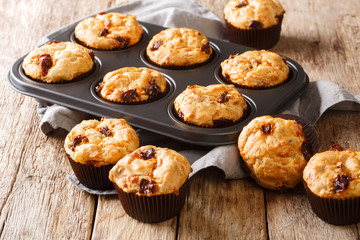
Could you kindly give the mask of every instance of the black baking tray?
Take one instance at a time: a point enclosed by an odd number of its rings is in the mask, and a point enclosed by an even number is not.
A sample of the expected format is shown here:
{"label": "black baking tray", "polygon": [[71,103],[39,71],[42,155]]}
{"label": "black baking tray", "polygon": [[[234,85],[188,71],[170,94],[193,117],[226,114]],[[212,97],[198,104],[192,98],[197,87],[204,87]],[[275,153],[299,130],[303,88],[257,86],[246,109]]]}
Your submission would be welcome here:
{"label": "black baking tray", "polygon": [[[286,83],[276,87],[265,89],[247,89],[237,88],[245,98],[250,108],[249,113],[245,119],[236,125],[220,128],[204,128],[188,125],[178,120],[173,114],[172,110],[174,98],[189,86],[196,84],[204,86],[212,84],[228,84],[221,79],[219,74],[221,62],[228,58],[230,54],[240,54],[253,48],[209,38],[210,44],[214,52],[214,57],[209,63],[193,69],[183,70],[173,70],[157,67],[146,61],[145,52],[148,43],[153,36],[165,28],[160,26],[140,21],[144,31],[142,38],[138,44],[123,50],[107,51],[94,50],[95,56],[95,69],[90,75],[83,79],[75,82],[50,84],[38,82],[29,78],[23,73],[22,66],[24,56],[15,61],[8,75],[8,82],[13,89],[23,94],[36,98],[101,117],[120,118],[126,119],[130,125],[171,137],[182,141],[198,145],[214,146],[235,143],[242,128],[255,117],[264,115],[281,113],[285,108],[302,94],[308,85],[309,79],[301,66],[295,61],[287,57],[287,63],[290,69],[290,77]],[[135,105],[125,105],[106,101],[98,97],[95,91],[95,87],[106,73],[124,67],[149,67],[162,73],[167,80],[169,90],[165,96],[153,102]],[[40,41],[39,46],[51,40],[76,42],[74,35],[74,28],[80,20],[46,36]],[[117,7],[106,11],[118,11]]]}

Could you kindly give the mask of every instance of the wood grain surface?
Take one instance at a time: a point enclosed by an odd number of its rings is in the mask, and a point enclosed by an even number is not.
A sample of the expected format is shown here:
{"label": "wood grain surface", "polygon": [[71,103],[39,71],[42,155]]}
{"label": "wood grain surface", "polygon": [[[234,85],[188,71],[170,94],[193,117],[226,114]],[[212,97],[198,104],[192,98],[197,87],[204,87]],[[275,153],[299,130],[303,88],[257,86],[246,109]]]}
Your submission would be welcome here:
{"label": "wood grain surface", "polygon": [[[61,1],[41,0],[1,0],[0,5],[1,40],[0,71],[2,78],[0,82],[0,101],[1,105],[0,126],[0,239],[345,239],[360,239],[360,224],[347,226],[334,226],[321,221],[312,211],[301,187],[285,194],[281,194],[263,189],[250,179],[232,180],[224,180],[221,171],[214,169],[204,170],[192,178],[190,192],[184,208],[178,217],[156,224],[143,224],[127,216],[116,196],[96,196],[80,191],[68,182],[67,177],[72,172],[63,150],[63,140],[67,133],[63,130],[58,130],[45,137],[38,128],[39,120],[36,110],[36,100],[22,95],[12,90],[6,80],[6,76],[14,61],[36,47],[36,43],[44,36],[74,21],[89,15],[129,1],[118,1],[104,0],[92,1],[80,0],[76,1],[66,0]],[[293,59],[301,64],[309,76],[311,81],[326,80],[336,83],[353,94],[360,94],[360,2],[356,0],[339,1],[335,0],[304,0],[292,1],[280,0],[286,10],[280,41],[272,50]],[[326,150],[335,142],[347,148],[360,149],[360,112],[327,111],[315,125],[320,141],[320,151]],[[200,2],[219,17],[223,17],[222,10],[228,0],[200,0]]]}

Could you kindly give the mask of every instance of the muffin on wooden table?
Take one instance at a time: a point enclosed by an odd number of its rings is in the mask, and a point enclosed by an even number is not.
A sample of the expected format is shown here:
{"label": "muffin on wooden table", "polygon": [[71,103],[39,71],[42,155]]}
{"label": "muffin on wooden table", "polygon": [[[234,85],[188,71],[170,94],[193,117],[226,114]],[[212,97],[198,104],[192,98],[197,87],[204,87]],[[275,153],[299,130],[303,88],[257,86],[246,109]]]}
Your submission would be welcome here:
{"label": "muffin on wooden table", "polygon": [[139,141],[138,136],[134,129],[128,125],[127,121],[123,119],[114,119],[102,118],[101,121],[95,120],[85,120],[78,124],[70,131],[65,140],[64,147],[73,170],[79,181],[88,188],[99,190],[106,190],[115,188],[108,178],[108,174],[111,168],[123,157],[139,147]]}
{"label": "muffin on wooden table", "polygon": [[344,149],[339,145],[333,145],[330,150],[316,154],[311,158],[304,170],[303,177],[305,188],[312,208],[316,215],[330,224],[341,225],[355,224],[360,221],[360,151],[349,149]]}
{"label": "muffin on wooden table", "polygon": [[103,81],[98,84],[96,88],[98,95],[108,101],[126,104],[146,103],[157,99],[164,95],[166,88],[166,80],[164,76],[159,72],[151,69],[142,67],[138,68],[134,67],[126,67],[108,73],[104,76]]}
{"label": "muffin on wooden table", "polygon": [[257,49],[253,51],[248,51],[241,54],[232,55],[221,63],[221,76],[225,81],[233,84],[236,86],[243,88],[267,88],[277,86],[283,83],[285,83],[289,76],[290,69],[287,65],[285,58],[273,52],[265,50],[258,51]]}
{"label": "muffin on wooden table", "polygon": [[187,179],[192,170],[188,161],[185,157],[173,150],[165,148],[161,148],[149,145],[137,149],[120,160],[111,170],[109,174],[109,178],[114,184],[117,190],[119,198],[126,213],[131,217],[143,222],[158,222],[167,220],[175,216],[180,212],[184,205],[187,193],[189,188]]}
{"label": "muffin on wooden table", "polygon": [[200,32],[196,30],[187,28],[171,28],[164,30],[154,36],[149,43],[146,50],[147,57],[150,62],[158,66],[166,68],[185,69],[199,66],[209,61],[211,58],[213,51],[207,38]]}
{"label": "muffin on wooden table", "polygon": [[24,58],[22,66],[25,74],[35,80],[47,83],[54,83],[67,82],[75,80],[85,76],[94,68],[94,52],[78,44],[70,42],[65,42],[51,41],[32,51]]}
{"label": "muffin on wooden table", "polygon": [[[238,147],[243,161],[242,166],[257,183],[263,187],[274,190],[284,191],[290,188],[294,188],[302,179],[303,170],[314,151],[311,143],[307,140],[307,136],[304,131],[302,126],[295,120],[281,118],[281,117],[262,116],[254,119],[246,126],[242,130],[238,139]],[[309,136],[310,139],[315,136]]]}
{"label": "muffin on wooden table", "polygon": [[285,12],[282,6],[278,0],[230,0],[224,8],[224,17],[227,29],[229,39],[232,42],[260,49],[268,49],[274,46],[278,42],[280,35],[283,16]]}
{"label": "muffin on wooden table", "polygon": [[233,85],[213,84],[215,85],[203,86],[195,85],[189,86],[180,94],[176,98],[174,102],[174,107],[175,115],[184,122],[195,126],[204,127],[223,127],[232,125],[238,123],[246,114],[248,107],[245,99]]}
{"label": "muffin on wooden table", "polygon": [[136,17],[131,15],[125,15],[120,13],[114,12],[107,13],[103,12],[98,14],[94,17],[90,17],[85,19],[78,23],[75,29],[75,38],[84,45],[91,48],[101,50],[110,50],[123,49],[132,46],[139,42],[141,38],[143,33],[143,29],[136,19]]}

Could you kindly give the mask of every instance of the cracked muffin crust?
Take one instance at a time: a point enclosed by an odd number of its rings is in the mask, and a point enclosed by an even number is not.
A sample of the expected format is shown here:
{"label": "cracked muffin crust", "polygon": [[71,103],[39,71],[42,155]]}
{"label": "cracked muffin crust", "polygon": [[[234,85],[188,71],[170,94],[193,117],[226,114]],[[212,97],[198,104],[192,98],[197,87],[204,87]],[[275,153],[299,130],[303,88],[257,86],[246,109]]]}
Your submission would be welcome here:
{"label": "cracked muffin crust", "polygon": [[125,67],[108,73],[104,76],[103,81],[97,86],[96,90],[101,97],[109,101],[123,103],[136,103],[147,102],[156,99],[164,94],[166,87],[166,80],[164,76],[159,72],[148,68]]}
{"label": "cracked muffin crust", "polygon": [[32,51],[24,58],[22,67],[26,75],[32,78],[32,79],[48,83],[67,82],[78,78],[90,72],[94,66],[94,52],[78,44],[70,42],[63,42],[51,41]]}
{"label": "cracked muffin crust", "polygon": [[139,147],[139,139],[137,134],[133,128],[129,126],[126,120],[122,119],[114,119],[102,118],[101,121],[95,120],[85,120],[78,124],[70,131],[65,140],[64,147],[67,154],[76,162],[86,165],[92,165],[96,167],[112,164],[114,164],[120,159],[137,148]]}
{"label": "cracked muffin crust", "polygon": [[237,91],[233,85],[214,84],[205,87],[197,85],[188,86],[181,94],[177,96],[174,102],[174,109],[179,118],[185,122],[191,124],[202,127],[213,127],[230,125],[239,121],[243,116],[248,107],[246,101],[242,95]]}
{"label": "cracked muffin crust", "polygon": [[248,51],[241,54],[232,55],[221,63],[221,74],[223,79],[240,87],[256,88],[277,86],[287,80],[290,70],[286,63],[286,59],[273,52],[265,50],[258,51],[257,49],[253,51]]}
{"label": "cracked muffin crust", "polygon": [[196,30],[187,28],[170,28],[165,30],[164,30],[154,36],[149,43],[147,47],[146,52],[148,59],[155,64],[164,67],[171,67],[175,66],[180,67],[188,67],[204,63],[208,61],[212,55],[212,49],[207,38],[200,32]]}
{"label": "cracked muffin crust", "polygon": [[120,160],[111,170],[109,174],[109,179],[113,182],[126,193],[133,193],[137,195],[144,195],[149,196],[162,195],[174,193],[175,195],[179,195],[179,190],[188,178],[188,176],[192,170],[189,162],[185,157],[173,150],[166,148],[161,148],[150,145],[146,145],[137,149]]}
{"label": "cracked muffin crust", "polygon": [[121,49],[126,48],[135,44],[139,42],[141,38],[143,33],[143,29],[136,19],[136,17],[131,15],[126,15],[119,13],[115,12],[105,13],[104,12],[98,14],[94,17],[87,18],[81,21],[75,28],[75,38],[81,42],[84,45],[91,48],[101,50],[108,50]]}
{"label": "cracked muffin crust", "polygon": [[249,171],[250,176],[260,185],[266,188],[276,190],[283,190],[294,187],[302,180],[302,173],[311,155],[305,154],[306,138],[301,125],[294,120],[288,120],[280,118],[268,116],[262,116],[254,119],[246,126],[243,129],[238,138],[238,146],[240,153],[245,165],[245,169]]}

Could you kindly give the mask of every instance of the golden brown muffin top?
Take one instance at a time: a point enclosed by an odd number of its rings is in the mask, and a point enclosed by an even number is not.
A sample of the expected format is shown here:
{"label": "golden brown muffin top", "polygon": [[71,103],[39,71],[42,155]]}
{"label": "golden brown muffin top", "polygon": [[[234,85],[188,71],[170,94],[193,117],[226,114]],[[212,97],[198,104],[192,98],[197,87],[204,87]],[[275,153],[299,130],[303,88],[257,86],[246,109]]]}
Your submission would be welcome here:
{"label": "golden brown muffin top", "polygon": [[235,27],[242,29],[255,29],[259,30],[261,29],[270,27],[278,24],[280,17],[282,17],[285,12],[282,6],[278,0],[230,0],[227,4],[224,9],[224,17],[226,21]]}
{"label": "golden brown muffin top", "polygon": [[127,154],[139,147],[139,141],[138,136],[134,129],[129,125],[125,119],[114,119],[102,118],[101,121],[95,120],[85,120],[75,126],[66,137],[64,147],[66,152],[75,162],[97,166],[101,166],[105,165],[114,164]]}
{"label": "golden brown muffin top", "polygon": [[70,81],[90,71],[94,65],[94,52],[78,44],[70,42],[63,42],[51,41],[32,51],[24,58],[22,66],[25,74],[36,80],[42,81],[48,83],[52,83]]}
{"label": "golden brown muffin top", "polygon": [[99,13],[94,17],[90,17],[83,20],[75,27],[75,37],[85,45],[91,48],[103,50],[120,49],[136,44],[142,38],[143,29],[136,19],[136,17],[131,15],[125,15],[120,13],[114,12],[108,13]]}
{"label": "golden brown muffin top", "polygon": [[130,193],[134,193],[138,195],[145,195],[150,196],[168,194],[174,193],[178,196],[180,187],[184,184],[192,170],[188,161],[185,157],[173,150],[166,148],[161,148],[150,145],[143,146],[122,158],[111,170],[109,174],[109,179],[125,192]]}
{"label": "golden brown muffin top", "polygon": [[212,49],[207,38],[200,32],[196,30],[187,28],[171,28],[164,30],[154,36],[149,43],[146,50],[147,55],[150,60],[155,63],[162,66],[186,66],[190,65],[199,64],[207,61],[211,57],[212,53]]}
{"label": "golden brown muffin top", "polygon": [[213,127],[216,121],[225,121],[236,122],[243,116],[244,112],[247,108],[247,104],[244,98],[233,85],[214,84],[205,87],[197,85],[188,86],[181,94],[177,96],[174,102],[174,108],[177,113],[185,122],[204,127]]}
{"label": "golden brown muffin top", "polygon": [[342,199],[347,198],[360,197],[360,152],[356,150],[339,148],[338,146],[328,151],[315,154],[310,160],[304,170],[303,175],[303,179],[312,193],[320,197],[336,199]]}
{"label": "golden brown muffin top", "polygon": [[279,55],[273,52],[265,50],[254,50],[245,52],[239,55],[230,55],[230,57],[222,62],[221,65],[222,76],[228,81],[241,86],[254,87],[269,87],[277,85],[285,81],[288,77],[290,71],[285,59]]}
{"label": "golden brown muffin top", "polygon": [[108,73],[104,76],[103,80],[96,89],[100,96],[107,100],[114,102],[127,103],[146,101],[163,93],[166,89],[166,80],[163,75],[159,72],[148,68],[125,67]]}
{"label": "golden brown muffin top", "polygon": [[263,187],[276,190],[284,187],[289,188],[295,187],[302,180],[302,173],[307,162],[302,153],[302,147],[306,138],[301,126],[295,120],[287,120],[280,118],[274,118],[270,116],[262,116],[254,119],[246,126],[243,129],[238,138],[238,146],[241,155],[246,165],[250,171],[250,175]]}

